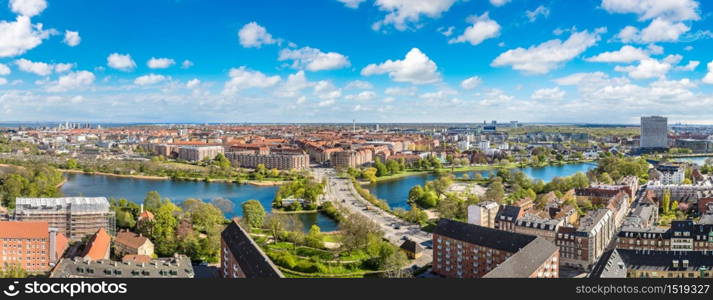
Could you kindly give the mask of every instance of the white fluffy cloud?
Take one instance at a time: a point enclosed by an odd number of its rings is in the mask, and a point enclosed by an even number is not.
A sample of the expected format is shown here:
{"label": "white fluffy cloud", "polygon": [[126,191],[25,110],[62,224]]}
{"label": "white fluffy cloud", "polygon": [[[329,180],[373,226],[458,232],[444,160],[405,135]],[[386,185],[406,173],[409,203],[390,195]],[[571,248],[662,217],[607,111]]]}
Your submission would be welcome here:
{"label": "white fluffy cloud", "polygon": [[592,57],[585,59],[591,62],[604,62],[625,63],[629,63],[635,61],[642,60],[648,58],[649,56],[647,52],[641,49],[627,45],[624,45],[620,50],[608,52],[604,52]]}
{"label": "white fluffy cloud", "polygon": [[138,77],[134,80],[134,84],[143,86],[146,85],[150,85],[158,83],[167,79],[166,77],[162,75],[152,74],[147,74],[149,75],[145,75]]}
{"label": "white fluffy cloud", "polygon": [[376,0],[375,4],[380,10],[389,12],[383,19],[377,22],[371,27],[379,31],[383,25],[392,25],[398,30],[403,31],[407,29],[412,25],[418,26],[422,16],[426,16],[432,18],[439,18],[443,12],[448,11],[457,0]]}
{"label": "white fluffy cloud", "polygon": [[278,41],[272,37],[272,35],[268,33],[265,27],[261,26],[255,22],[250,22],[242,27],[239,31],[238,35],[240,43],[243,47],[250,48],[258,48],[266,44],[274,44]]}
{"label": "white fluffy cloud", "polygon": [[163,69],[168,68],[176,63],[175,62],[174,60],[169,58],[156,58],[152,57],[152,58],[148,60],[147,65],[149,68],[154,69]]}
{"label": "white fluffy cloud", "polygon": [[268,76],[258,71],[252,71],[243,66],[239,68],[232,68],[229,72],[230,80],[226,82],[223,91],[223,95],[236,95],[239,91],[250,88],[267,88],[276,85],[281,80],[279,76]]}
{"label": "white fluffy cloud", "polygon": [[113,53],[107,57],[107,65],[112,68],[123,71],[129,71],[133,70],[136,66],[136,64],[129,54],[125,54]]}
{"label": "white fluffy cloud", "polygon": [[376,98],[376,93],[372,91],[363,91],[357,94],[353,94],[345,96],[346,99],[350,100],[363,101],[367,101],[372,100]]}
{"label": "white fluffy cloud", "polygon": [[518,48],[509,50],[499,55],[491,64],[493,66],[512,66],[513,69],[528,73],[539,74],[547,73],[579,55],[587,49],[595,44],[600,38],[599,34],[604,29],[599,29],[592,33],[585,31],[572,33],[568,39],[563,42],[558,39],[551,40],[538,45],[527,48]]}
{"label": "white fluffy cloud", "polygon": [[193,89],[199,86],[201,82],[199,79],[195,78],[186,83],[186,88],[191,89]]}
{"label": "white fluffy cloud", "polygon": [[611,13],[633,13],[638,15],[640,20],[648,20],[658,18],[663,18],[667,20],[673,21],[696,20],[701,19],[697,12],[699,3],[694,0],[602,0],[601,7]]}
{"label": "white fluffy cloud", "polygon": [[506,4],[512,0],[489,0],[490,3],[495,6],[502,6]]}
{"label": "white fluffy cloud", "polygon": [[477,76],[467,78],[460,83],[461,88],[468,90],[470,90],[474,89],[479,86],[482,82],[481,78]]}
{"label": "white fluffy cloud", "polygon": [[72,31],[66,30],[65,33],[63,42],[69,46],[74,47],[80,44],[81,40],[81,38],[78,32],[76,31]]}
{"label": "white fluffy cloud", "polygon": [[29,16],[18,16],[14,22],[0,21],[0,57],[11,57],[23,54],[29,50],[34,48],[41,44],[43,39],[48,38],[51,32],[42,29],[42,24],[33,25]]}
{"label": "white fluffy cloud", "polygon": [[548,17],[550,13],[550,10],[546,7],[541,5],[536,8],[536,9],[532,11],[528,10],[525,13],[530,22],[532,22],[536,21],[539,16]]}
{"label": "white fluffy cloud", "polygon": [[0,63],[0,76],[5,76],[11,74],[11,70],[7,65]]}
{"label": "white fluffy cloud", "polygon": [[20,70],[26,72],[33,73],[37,75],[44,76],[50,75],[53,71],[53,66],[49,64],[42,62],[35,62],[25,59],[19,59],[14,62]]}
{"label": "white fluffy cloud", "polygon": [[708,71],[704,78],[702,80],[703,83],[709,84],[713,84],[713,61],[712,61],[707,64],[707,69]]}
{"label": "white fluffy cloud", "polygon": [[674,42],[678,41],[679,37],[690,30],[690,27],[680,22],[673,22],[660,18],[656,18],[647,27],[642,30],[640,30],[632,26],[627,26],[620,31],[617,36],[621,41],[627,43],[631,42],[640,43],[670,42]]}
{"label": "white fluffy cloud", "polygon": [[188,60],[184,60],[181,64],[181,68],[183,69],[187,69],[193,66],[195,64],[192,61]]}
{"label": "white fluffy cloud", "polygon": [[86,71],[76,71],[60,77],[55,83],[48,88],[49,91],[56,92],[60,92],[72,90],[82,88],[90,85],[95,81],[95,76],[92,72]]}
{"label": "white fluffy cloud", "polygon": [[638,65],[626,66],[625,67],[619,66],[615,67],[615,70],[621,72],[626,72],[632,78],[637,79],[660,78],[665,78],[666,75],[671,68],[672,64],[668,62],[664,61],[659,61],[655,59],[648,58],[640,61]]}
{"label": "white fluffy cloud", "polygon": [[372,89],[373,87],[374,86],[370,83],[365,81],[359,80],[355,80],[350,82],[346,85],[345,89]]}
{"label": "white fluffy cloud", "polygon": [[359,7],[360,4],[367,0],[337,0],[342,3],[347,7],[352,8],[354,8],[355,9]]}
{"label": "white fluffy cloud", "polygon": [[62,73],[66,72],[70,70],[74,67],[74,64],[68,63],[64,63],[50,64],[42,62],[35,62],[25,59],[19,59],[14,61],[15,65],[22,71],[42,76],[48,76],[54,72],[58,73]]}
{"label": "white fluffy cloud", "polygon": [[55,72],[59,73],[63,73],[68,71],[72,69],[75,65],[70,63],[59,63],[53,65],[54,69]]}
{"label": "white fluffy cloud", "polygon": [[699,61],[691,60],[690,60],[687,65],[683,66],[676,67],[676,70],[683,71],[691,71],[695,70],[700,63]]}
{"label": "white fluffy cloud", "polygon": [[279,61],[292,60],[293,62],[292,67],[296,69],[305,69],[311,71],[315,71],[339,69],[350,66],[349,58],[336,52],[331,52],[325,53],[318,49],[309,47],[305,47],[298,49],[285,49],[281,50],[278,59]]}
{"label": "white fluffy cloud", "polygon": [[10,7],[12,11],[16,13],[24,16],[31,17],[40,14],[47,6],[46,0],[10,0]]}
{"label": "white fluffy cloud", "polygon": [[639,21],[651,20],[650,24],[642,30],[632,26],[626,26],[617,36],[624,42],[652,43],[655,42],[673,42],[678,41],[679,37],[691,29],[682,21],[699,20],[700,18],[698,11],[699,3],[694,0],[602,0],[601,7],[611,13],[632,13],[639,16]]}
{"label": "white fluffy cloud", "polygon": [[309,81],[306,76],[304,71],[300,70],[294,74],[290,74],[287,78],[278,88],[275,93],[279,97],[289,98],[298,97],[303,89],[314,86],[315,84]]}
{"label": "white fluffy cloud", "polygon": [[468,42],[474,46],[479,44],[487,39],[497,37],[500,33],[501,26],[495,21],[489,18],[488,12],[486,12],[480,16],[472,16],[468,17],[468,22],[472,24],[471,26],[467,27],[463,34],[450,40],[449,43],[457,43]]}
{"label": "white fluffy cloud", "polygon": [[532,99],[537,100],[562,100],[566,94],[566,92],[562,90],[558,87],[553,87],[555,88],[547,88],[539,89],[533,92],[531,96]]}
{"label": "white fluffy cloud", "polygon": [[422,52],[417,48],[413,48],[408,52],[403,60],[388,60],[380,64],[371,64],[362,69],[361,75],[366,76],[381,74],[388,74],[393,81],[400,82],[409,82],[415,84],[426,84],[440,81],[440,75],[438,72],[436,64]]}

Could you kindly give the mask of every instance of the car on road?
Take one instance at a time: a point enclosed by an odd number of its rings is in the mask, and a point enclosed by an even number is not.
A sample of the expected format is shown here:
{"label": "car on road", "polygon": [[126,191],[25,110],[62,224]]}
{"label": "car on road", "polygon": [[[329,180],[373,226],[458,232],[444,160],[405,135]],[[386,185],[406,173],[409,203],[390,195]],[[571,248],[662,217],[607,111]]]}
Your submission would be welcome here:
{"label": "car on road", "polygon": [[394,223],[392,226],[393,228],[398,230],[401,229],[401,225],[397,223]]}

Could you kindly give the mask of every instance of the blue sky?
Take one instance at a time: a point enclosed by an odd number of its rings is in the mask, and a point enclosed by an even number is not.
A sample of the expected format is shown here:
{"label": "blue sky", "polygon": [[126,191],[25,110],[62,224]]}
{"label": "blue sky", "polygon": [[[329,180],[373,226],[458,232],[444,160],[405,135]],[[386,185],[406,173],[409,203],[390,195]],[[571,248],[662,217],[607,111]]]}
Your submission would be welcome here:
{"label": "blue sky", "polygon": [[480,122],[484,121],[635,123],[640,115],[665,114],[674,122],[713,124],[713,78],[710,49],[712,41],[710,3],[691,0],[380,0],[240,1],[156,0],[150,1],[0,0],[0,118],[7,121],[199,122],[369,122]]}

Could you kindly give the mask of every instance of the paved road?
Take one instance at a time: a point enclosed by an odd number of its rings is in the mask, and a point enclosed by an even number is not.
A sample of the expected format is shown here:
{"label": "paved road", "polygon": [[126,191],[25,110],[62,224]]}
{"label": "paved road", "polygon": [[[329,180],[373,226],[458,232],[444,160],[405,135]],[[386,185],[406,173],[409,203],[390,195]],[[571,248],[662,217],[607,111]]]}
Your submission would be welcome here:
{"label": "paved road", "polygon": [[[406,237],[418,243],[425,243],[432,240],[431,234],[420,229],[420,226],[402,220],[384,211],[368,202],[359,195],[352,185],[350,180],[338,177],[335,170],[330,168],[313,168],[312,172],[319,181],[323,179],[327,180],[327,189],[325,195],[325,199],[331,201],[343,209],[366,216],[380,226],[382,230],[385,234],[385,238],[395,245],[400,246]],[[423,255],[412,264],[420,267],[432,261],[432,251],[429,249],[425,249]]]}

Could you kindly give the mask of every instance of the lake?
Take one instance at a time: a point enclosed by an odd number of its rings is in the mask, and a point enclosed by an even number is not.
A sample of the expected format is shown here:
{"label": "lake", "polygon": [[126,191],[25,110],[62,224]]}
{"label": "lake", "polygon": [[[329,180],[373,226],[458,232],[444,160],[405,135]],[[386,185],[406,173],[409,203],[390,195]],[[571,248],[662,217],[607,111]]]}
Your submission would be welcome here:
{"label": "lake", "polygon": [[673,160],[675,161],[691,163],[701,166],[705,165],[705,160],[713,157],[709,156],[702,156],[700,157],[688,157],[674,158]]}
{"label": "lake", "polygon": [[[428,181],[435,180],[438,176],[435,174],[421,174],[377,183],[372,185],[364,186],[379,199],[385,199],[391,208],[396,208],[411,209],[407,201],[409,190],[416,185],[423,185]],[[532,167],[512,169],[522,171],[531,178],[538,179],[548,182],[557,177],[563,177],[570,176],[578,172],[586,172],[596,167],[596,163],[578,163],[574,164],[569,164],[554,166],[549,166],[536,168]],[[491,171],[495,174],[495,170],[481,171],[456,172],[455,176],[460,177],[467,173],[472,179],[476,174],[480,174],[486,179]]]}
{"label": "lake", "polygon": [[[234,205],[233,210],[225,213],[226,218],[231,218],[242,215],[241,204],[248,200],[254,199],[259,201],[268,212],[271,208],[271,204],[278,187],[274,186],[257,186],[246,184],[240,184],[216,182],[210,183],[198,181],[151,180],[109,176],[66,173],[67,181],[60,189],[65,196],[107,197],[122,198],[142,204],[147,192],[156,190],[163,198],[169,198],[177,204],[189,198],[196,198],[208,202],[216,198],[223,198],[231,201]],[[337,230],[337,223],[332,219],[321,213],[304,213],[291,215],[301,220],[306,230],[313,224],[318,225],[324,233]]]}

